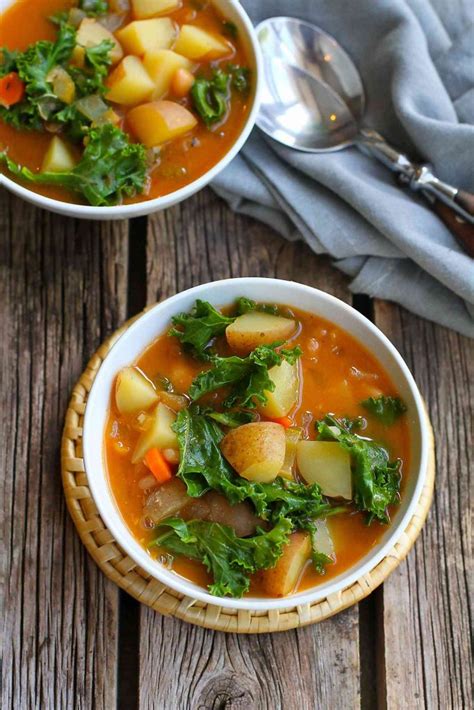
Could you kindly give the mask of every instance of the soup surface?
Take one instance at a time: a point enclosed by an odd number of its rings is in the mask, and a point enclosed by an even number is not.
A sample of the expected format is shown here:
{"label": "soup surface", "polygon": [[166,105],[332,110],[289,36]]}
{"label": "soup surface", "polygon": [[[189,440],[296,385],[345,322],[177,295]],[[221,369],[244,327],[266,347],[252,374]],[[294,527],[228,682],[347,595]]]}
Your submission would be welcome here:
{"label": "soup surface", "polygon": [[[105,442],[108,473],[115,500],[131,532],[147,551],[178,573],[218,594],[280,596],[309,588],[343,572],[377,545],[403,492],[402,470],[409,468],[409,434],[402,401],[398,399],[392,382],[374,357],[347,333],[320,317],[292,308],[266,309],[261,323],[261,306],[253,303],[250,311],[236,318],[241,306],[224,309],[227,322],[208,324],[216,318],[198,309],[175,322],[176,334],[165,333],[151,344],[134,365],[120,373],[111,400]],[[167,515],[182,520],[205,519],[204,525],[229,525],[246,541],[268,532],[286,515],[292,522],[284,543],[269,569],[256,569],[248,575],[250,584],[216,585],[216,572],[201,548],[169,546],[161,524]],[[274,507],[258,515],[257,492],[263,490],[272,498],[279,485],[286,496],[293,485],[295,497],[307,496],[311,486],[321,498],[285,512],[286,501],[277,515]],[[272,351],[269,361],[250,366],[269,375],[276,388],[259,399],[259,385],[247,372],[245,381],[228,371],[231,363],[255,362],[256,353],[265,360],[269,352],[257,349],[262,345]],[[250,489],[239,499],[245,502],[230,507],[226,499],[235,500],[218,475]],[[161,453],[157,469],[145,453],[154,444]],[[162,433],[164,412],[178,433]],[[214,427],[214,449],[206,435],[204,419]],[[143,398],[130,403],[128,397],[143,387]],[[161,406],[161,432],[156,433],[157,410]],[[243,417],[233,423],[222,417],[231,414]],[[377,494],[386,495],[385,504],[376,503]],[[375,457],[363,458],[370,448]],[[211,334],[211,350],[204,348]],[[159,537],[165,544],[152,545]],[[199,479],[200,490],[192,488]]]}
{"label": "soup surface", "polygon": [[[253,96],[253,77],[246,52],[235,26],[224,19],[208,0],[18,0],[1,15],[0,53],[0,149],[13,163],[0,160],[0,170],[39,193],[63,201],[106,205],[147,200],[171,193],[202,176],[228,152],[243,128]],[[85,151],[95,129],[100,134],[96,141],[104,166],[101,173],[95,159],[92,175]],[[38,55],[39,40],[59,43],[64,35],[62,56],[51,58],[51,49]],[[94,52],[103,42],[116,43],[116,48],[108,51],[98,70],[94,63]],[[40,81],[32,81],[28,67],[36,65],[44,69]],[[115,145],[111,152],[109,130],[119,131],[123,145]],[[50,20],[63,12],[62,25]],[[16,60],[11,51],[28,52]],[[90,11],[99,4],[106,14]],[[129,143],[137,147],[130,158]],[[71,179],[71,171],[81,174]]]}

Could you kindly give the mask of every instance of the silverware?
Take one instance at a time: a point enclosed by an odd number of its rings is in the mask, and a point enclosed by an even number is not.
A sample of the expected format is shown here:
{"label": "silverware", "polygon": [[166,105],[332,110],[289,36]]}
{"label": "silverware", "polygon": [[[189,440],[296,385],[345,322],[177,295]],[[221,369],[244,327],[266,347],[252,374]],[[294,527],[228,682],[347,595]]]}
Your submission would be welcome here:
{"label": "silverware", "polygon": [[474,257],[474,195],[439,180],[427,165],[414,163],[406,155],[389,145],[377,131],[360,126],[364,116],[365,98],[364,88],[358,70],[348,55],[335,39],[316,26],[294,18],[276,17],[267,19],[257,26],[257,34],[262,50],[264,62],[264,86],[261,107],[257,122],[258,127],[270,137],[297,150],[316,153],[334,151],[353,146],[376,158],[396,174],[401,182],[415,191],[421,191],[470,255]]}

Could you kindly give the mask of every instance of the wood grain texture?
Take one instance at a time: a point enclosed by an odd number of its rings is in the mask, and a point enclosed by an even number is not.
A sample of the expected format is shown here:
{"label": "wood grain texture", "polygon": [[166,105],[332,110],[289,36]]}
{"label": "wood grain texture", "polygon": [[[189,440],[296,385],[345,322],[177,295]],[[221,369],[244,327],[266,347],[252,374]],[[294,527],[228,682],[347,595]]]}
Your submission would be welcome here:
{"label": "wood grain texture", "polygon": [[473,342],[454,333],[418,318],[391,304],[376,302],[375,307],[375,320],[400,351],[411,369],[428,406],[437,445],[437,477],[435,487],[435,501],[427,523],[413,551],[383,586],[383,613],[385,660],[385,690],[383,700],[389,710],[412,708],[468,709],[472,707],[471,608],[472,598],[470,495],[472,489],[470,456],[472,449],[474,358]]}
{"label": "wood grain texture", "polygon": [[[141,606],[140,639],[140,706],[141,710],[187,708],[219,708],[255,710],[265,708],[289,708],[294,702],[300,709],[342,707],[352,710],[360,706],[358,611],[355,607],[326,622],[300,630],[252,637],[224,634],[184,624],[171,618],[165,618]],[[346,300],[350,298],[344,279],[324,259],[318,258],[302,245],[287,243],[270,230],[249,219],[232,214],[210,191],[203,191],[189,201],[150,218],[148,241],[148,303],[199,283],[221,278],[254,275],[294,279],[320,287]]]}
{"label": "wood grain texture", "polygon": [[103,225],[67,220],[36,209],[2,191],[0,198],[1,272],[0,276],[2,404],[0,416],[2,491],[5,503],[3,575],[5,613],[3,617],[3,707],[17,710],[27,708],[112,708],[116,699],[116,678],[118,589],[98,571],[82,546],[66,511],[60,479],[59,446],[64,413],[72,386],[95,348],[125,317],[127,225]]}

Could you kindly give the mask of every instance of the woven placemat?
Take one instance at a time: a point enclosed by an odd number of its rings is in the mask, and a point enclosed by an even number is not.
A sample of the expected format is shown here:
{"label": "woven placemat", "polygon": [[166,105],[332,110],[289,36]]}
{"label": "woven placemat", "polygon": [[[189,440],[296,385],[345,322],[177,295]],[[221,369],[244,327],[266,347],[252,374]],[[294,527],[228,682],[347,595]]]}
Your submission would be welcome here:
{"label": "woven placemat", "polygon": [[254,611],[224,608],[187,597],[167,587],[144,571],[123,551],[103,522],[92,497],[82,455],[82,425],[88,394],[102,362],[113,345],[136,318],[126,323],[101,345],[90,361],[75,387],[67,410],[61,448],[62,479],[68,508],[81,539],[88,551],[105,575],[138,600],[165,615],[172,615],[185,621],[216,630],[241,633],[260,633],[286,630],[321,621],[360,601],[380,585],[405,557],[415,541],[427,516],[433,495],[435,468],[434,443],[432,433],[427,476],[415,513],[396,545],[376,567],[349,587],[318,602],[290,607],[284,610]]}

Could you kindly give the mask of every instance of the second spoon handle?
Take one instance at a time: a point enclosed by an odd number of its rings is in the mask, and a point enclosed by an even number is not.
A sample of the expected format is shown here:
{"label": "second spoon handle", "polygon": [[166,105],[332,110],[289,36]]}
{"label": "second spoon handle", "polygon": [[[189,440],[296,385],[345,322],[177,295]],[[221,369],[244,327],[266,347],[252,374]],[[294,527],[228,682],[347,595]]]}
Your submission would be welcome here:
{"label": "second spoon handle", "polygon": [[402,182],[406,184],[415,191],[421,191],[433,205],[440,205],[434,209],[463,248],[470,256],[474,256],[474,195],[456,188],[438,179],[427,166],[420,166],[412,163],[408,157],[388,144],[382,136],[372,129],[361,129],[356,143],[357,147],[365,153],[375,157],[392,171],[398,174]]}

